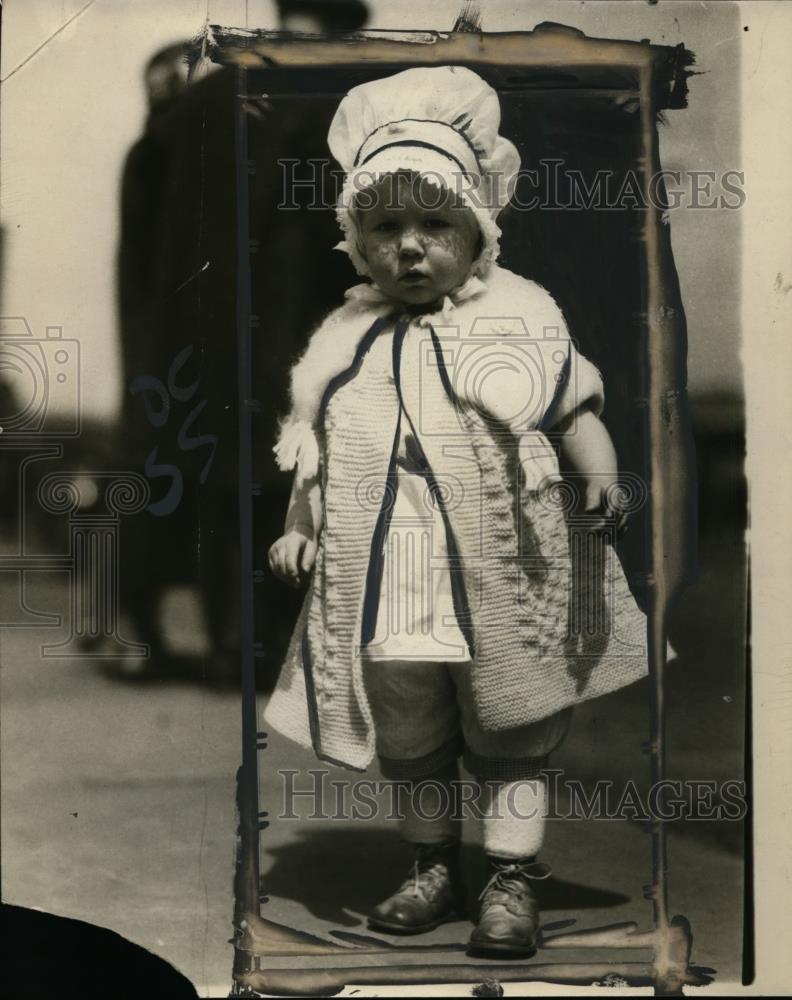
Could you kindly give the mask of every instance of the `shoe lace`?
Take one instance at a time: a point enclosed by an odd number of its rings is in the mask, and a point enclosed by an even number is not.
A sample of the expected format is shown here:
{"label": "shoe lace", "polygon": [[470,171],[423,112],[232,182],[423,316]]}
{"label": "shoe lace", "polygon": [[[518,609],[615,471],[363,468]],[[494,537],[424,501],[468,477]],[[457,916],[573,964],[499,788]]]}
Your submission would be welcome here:
{"label": "shoe lace", "polygon": [[420,898],[426,899],[435,893],[441,890],[447,885],[449,872],[447,859],[439,855],[438,849],[431,845],[420,845],[417,850],[411,874],[402,885],[399,891],[408,891]]}
{"label": "shoe lace", "polygon": [[540,862],[523,863],[519,862],[498,865],[485,885],[479,896],[479,901],[489,894],[500,891],[521,896],[529,887],[527,880],[545,880],[552,874],[549,866]]}

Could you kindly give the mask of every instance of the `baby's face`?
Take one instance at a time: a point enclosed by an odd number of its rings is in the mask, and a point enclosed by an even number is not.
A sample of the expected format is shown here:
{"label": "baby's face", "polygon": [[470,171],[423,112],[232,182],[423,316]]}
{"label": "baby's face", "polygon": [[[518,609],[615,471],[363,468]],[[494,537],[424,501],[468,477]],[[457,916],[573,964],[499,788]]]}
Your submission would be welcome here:
{"label": "baby's face", "polygon": [[361,248],[373,279],[386,294],[410,306],[432,305],[465,280],[478,251],[479,230],[472,212],[458,203],[452,193],[433,185],[425,178],[399,174],[387,177],[358,196],[361,205],[358,209]]}

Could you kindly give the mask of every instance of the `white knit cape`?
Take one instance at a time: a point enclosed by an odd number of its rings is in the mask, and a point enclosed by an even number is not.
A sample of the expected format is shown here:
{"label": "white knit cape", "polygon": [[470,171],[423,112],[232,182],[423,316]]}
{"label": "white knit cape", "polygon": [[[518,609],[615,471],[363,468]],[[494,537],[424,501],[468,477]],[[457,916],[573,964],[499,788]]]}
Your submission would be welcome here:
{"label": "white knit cape", "polygon": [[[553,400],[551,425],[585,404],[599,415],[605,402],[600,371],[574,348],[561,310],[546,288],[494,264],[484,281],[474,275],[446,296],[439,310],[416,318],[418,325],[435,330],[442,346],[447,369],[457,396],[507,426],[519,442],[520,456],[528,485],[536,486],[542,478],[559,476],[555,456],[540,427]],[[316,475],[321,457],[316,432],[322,395],[331,380],[351,365],[360,341],[376,318],[398,311],[399,306],[384,295],[375,284],[361,284],[348,290],[344,304],[331,312],[310,337],[308,345],[292,369],[290,379],[291,410],[280,423],[275,452],[279,469],[297,469],[298,481]]]}

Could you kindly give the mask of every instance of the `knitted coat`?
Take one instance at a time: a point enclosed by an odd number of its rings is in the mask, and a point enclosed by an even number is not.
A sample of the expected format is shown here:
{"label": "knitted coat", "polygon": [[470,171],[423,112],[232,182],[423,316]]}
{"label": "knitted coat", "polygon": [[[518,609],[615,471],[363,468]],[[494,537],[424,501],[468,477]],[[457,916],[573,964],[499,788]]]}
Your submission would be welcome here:
{"label": "knitted coat", "polygon": [[375,756],[374,727],[362,677],[361,644],[372,634],[382,554],[392,502],[399,420],[405,418],[424,455],[426,474],[443,511],[457,620],[471,652],[476,709],[482,729],[501,730],[537,721],[574,704],[628,685],[646,673],[646,621],[633,599],[613,547],[600,535],[577,531],[570,547],[568,491],[560,484],[556,456],[543,432],[577,407],[602,408],[601,382],[598,371],[573,348],[559,307],[542,287],[496,266],[485,284],[474,277],[440,313],[411,320],[363,285],[319,327],[292,373],[292,411],[282,430],[282,440],[310,424],[316,437],[323,500],[323,521],[315,565],[277,687],[265,711],[265,722],[327,761],[364,770]]}

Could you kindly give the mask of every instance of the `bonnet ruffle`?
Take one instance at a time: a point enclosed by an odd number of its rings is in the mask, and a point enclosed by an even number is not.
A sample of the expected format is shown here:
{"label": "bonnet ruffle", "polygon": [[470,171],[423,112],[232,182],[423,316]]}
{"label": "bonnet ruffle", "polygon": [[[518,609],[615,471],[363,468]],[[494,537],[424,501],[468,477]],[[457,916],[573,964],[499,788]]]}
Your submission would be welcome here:
{"label": "bonnet ruffle", "polygon": [[498,254],[501,231],[495,220],[513,193],[521,161],[515,145],[498,133],[501,115],[497,92],[472,70],[458,66],[414,68],[352,88],[337,109],[328,134],[328,146],[346,174],[336,213],[345,238],[337,247],[348,254],[359,274],[369,276],[368,266],[359,251],[354,202],[355,194],[396,170],[411,170],[426,176],[458,194],[476,217],[482,236],[482,250],[470,269],[472,274],[484,278]]}

